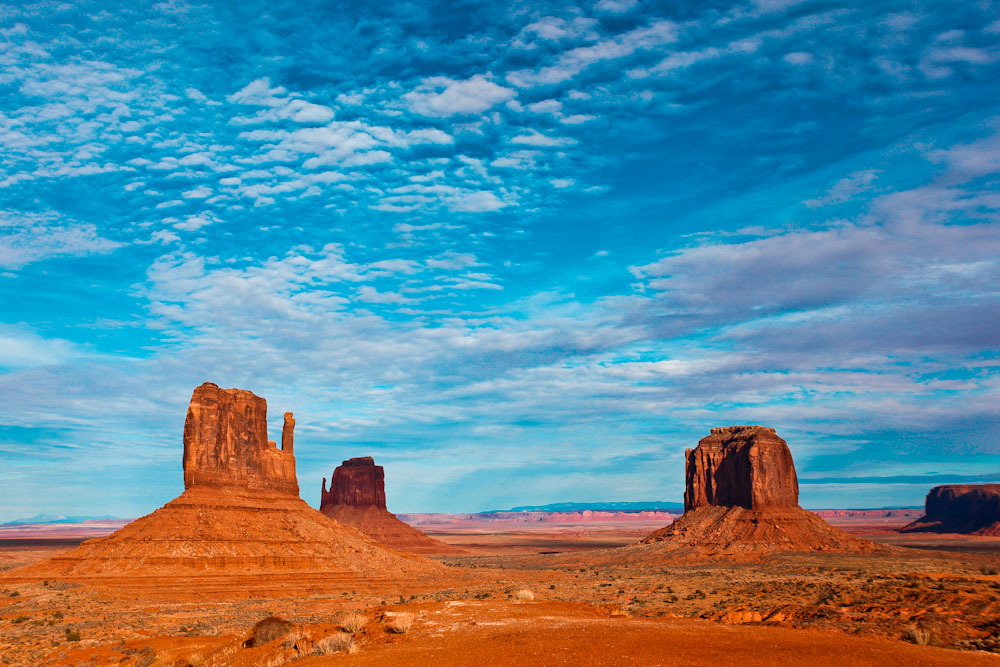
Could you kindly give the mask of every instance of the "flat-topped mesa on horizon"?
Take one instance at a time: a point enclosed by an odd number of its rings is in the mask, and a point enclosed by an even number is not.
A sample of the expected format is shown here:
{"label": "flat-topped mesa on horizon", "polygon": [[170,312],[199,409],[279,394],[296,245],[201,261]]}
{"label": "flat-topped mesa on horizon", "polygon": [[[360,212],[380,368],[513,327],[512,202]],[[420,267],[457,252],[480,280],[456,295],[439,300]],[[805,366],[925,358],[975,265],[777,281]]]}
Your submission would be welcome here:
{"label": "flat-topped mesa on horizon", "polygon": [[798,505],[798,484],[793,460],[787,444],[773,428],[760,426],[732,426],[711,429],[710,435],[700,440],[696,448],[685,450],[686,467],[685,514],[671,524],[652,533],[641,541],[639,545],[650,545],[651,551],[636,554],[641,559],[683,558],[691,556],[742,555],[753,557],[780,551],[874,551],[880,549],[875,544],[848,534],[830,525]]}
{"label": "flat-topped mesa on horizon", "polygon": [[336,468],[331,478],[329,492],[326,485],[327,479],[323,477],[320,511],[326,507],[338,505],[356,507],[374,507],[386,510],[386,502],[384,484],[384,467],[375,465],[372,456],[349,458]]}
{"label": "flat-topped mesa on horizon", "polygon": [[1000,536],[1000,484],[953,484],[933,487],[925,498],[925,516],[902,528],[900,532],[929,532],[971,534],[991,536]]}
{"label": "flat-topped mesa on horizon", "polygon": [[686,468],[686,486],[684,502],[686,512],[705,506],[737,506],[749,509],[798,506],[798,483],[791,454],[786,442],[777,435],[774,428],[753,425],[712,428],[709,436],[700,440],[697,448],[685,450]]}
{"label": "flat-topped mesa on horizon", "polygon": [[194,389],[186,417],[183,438],[183,464],[185,489],[200,486],[234,486],[246,489],[278,491],[298,496],[299,488],[297,483],[293,445],[294,420],[291,412],[285,414],[281,451],[267,437],[267,400],[243,389],[222,389],[213,383],[207,382]]}
{"label": "flat-topped mesa on horizon", "polygon": [[401,520],[386,509],[385,481],[384,468],[375,464],[371,456],[346,459],[333,473],[329,491],[326,486],[327,480],[323,477],[320,511],[327,516],[343,524],[353,527],[375,540],[394,549],[419,554],[454,555],[466,552],[442,541],[432,538]]}

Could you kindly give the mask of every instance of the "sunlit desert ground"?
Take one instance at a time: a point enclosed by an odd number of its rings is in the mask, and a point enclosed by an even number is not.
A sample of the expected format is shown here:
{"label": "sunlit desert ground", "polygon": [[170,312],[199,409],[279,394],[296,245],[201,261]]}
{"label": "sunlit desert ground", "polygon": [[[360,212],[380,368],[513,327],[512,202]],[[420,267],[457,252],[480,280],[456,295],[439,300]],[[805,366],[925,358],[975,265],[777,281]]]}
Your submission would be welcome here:
{"label": "sunlit desert ground", "polygon": [[[616,562],[612,548],[633,543],[658,526],[636,521],[457,521],[453,515],[408,515],[425,533],[466,550],[469,555],[438,558],[451,568],[446,578],[395,585],[375,582],[345,590],[322,577],[290,575],[257,582],[252,576],[221,582],[188,577],[114,585],[37,581],[5,582],[0,589],[0,655],[6,665],[235,665],[408,664],[447,665],[500,664],[693,665],[725,664],[1000,665],[1000,639],[1000,538],[906,535],[893,530],[912,519],[905,512],[897,516],[828,517],[832,523],[892,548],[880,555],[785,554],[748,562],[664,562],[660,564]],[[82,539],[66,526],[62,534],[0,540],[0,568],[7,570],[68,550]],[[255,648],[245,646],[257,622],[273,614],[292,623],[283,639]],[[318,656],[318,647],[329,636],[344,642],[341,650]],[[363,626],[341,635],[346,614],[362,613]],[[397,633],[400,618],[410,625]]]}

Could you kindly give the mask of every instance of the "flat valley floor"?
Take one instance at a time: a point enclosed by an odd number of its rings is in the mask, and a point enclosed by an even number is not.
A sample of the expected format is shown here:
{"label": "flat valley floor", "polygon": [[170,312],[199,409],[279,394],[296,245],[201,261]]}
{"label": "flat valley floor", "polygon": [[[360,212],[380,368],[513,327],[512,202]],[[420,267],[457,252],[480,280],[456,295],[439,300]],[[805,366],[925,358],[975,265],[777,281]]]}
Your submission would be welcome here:
{"label": "flat valley floor", "polygon": [[[618,559],[613,548],[633,543],[662,524],[644,525],[638,522],[421,524],[420,529],[469,553],[437,559],[454,569],[452,579],[391,587],[379,582],[342,591],[316,573],[263,578],[254,576],[135,579],[116,586],[48,581],[0,582],[0,663],[12,665],[159,665],[205,667],[220,665],[657,665],[1000,665],[1000,538],[898,534],[891,519],[829,519],[838,526],[890,547],[878,555],[784,554],[757,561],[667,561],[651,564]],[[8,570],[72,548],[81,539],[64,535],[0,540],[0,578]],[[290,622],[273,641],[248,647],[255,623],[272,614]]]}

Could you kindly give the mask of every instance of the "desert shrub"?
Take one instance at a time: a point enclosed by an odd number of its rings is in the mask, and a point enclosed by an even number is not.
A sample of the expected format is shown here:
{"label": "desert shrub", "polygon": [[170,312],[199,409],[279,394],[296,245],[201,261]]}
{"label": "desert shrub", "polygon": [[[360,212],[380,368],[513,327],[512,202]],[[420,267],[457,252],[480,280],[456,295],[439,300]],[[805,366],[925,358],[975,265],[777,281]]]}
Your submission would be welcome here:
{"label": "desert shrub", "polygon": [[364,614],[358,613],[350,613],[344,615],[341,619],[339,625],[345,632],[353,634],[357,633],[364,629],[369,619]]}
{"label": "desert shrub", "polygon": [[18,597],[20,596],[20,592],[18,591],[14,591],[10,593],[10,597]]}
{"label": "desert shrub", "polygon": [[984,567],[980,570],[983,575],[997,575],[1000,571],[995,567]]}
{"label": "desert shrub", "polygon": [[390,618],[386,624],[386,629],[393,634],[405,634],[411,629],[413,621],[413,615],[409,613],[401,613]]}
{"label": "desert shrub", "polygon": [[15,624],[19,624],[29,620],[30,618],[29,616],[21,615],[18,616],[10,621]]}
{"label": "desert shrub", "polygon": [[293,627],[292,623],[275,616],[268,616],[260,621],[254,626],[251,638],[246,644],[251,647],[261,646],[284,636],[290,632]]}
{"label": "desert shrub", "polygon": [[323,638],[315,642],[314,651],[317,655],[328,655],[343,650],[349,650],[350,646],[355,644],[353,638],[349,633],[339,632]]}
{"label": "desert shrub", "polygon": [[918,627],[914,627],[907,630],[904,636],[905,640],[914,644],[924,646],[929,645],[933,639],[933,634],[927,629]]}
{"label": "desert shrub", "polygon": [[73,642],[77,642],[81,640],[81,637],[79,631],[67,628],[65,632],[66,636],[66,641]]}
{"label": "desert shrub", "polygon": [[522,601],[531,601],[535,599],[533,592],[527,589],[522,589],[517,591],[514,595],[515,599]]}
{"label": "desert shrub", "polygon": [[51,616],[55,619],[63,619],[64,615],[62,611],[56,611],[52,612]]}

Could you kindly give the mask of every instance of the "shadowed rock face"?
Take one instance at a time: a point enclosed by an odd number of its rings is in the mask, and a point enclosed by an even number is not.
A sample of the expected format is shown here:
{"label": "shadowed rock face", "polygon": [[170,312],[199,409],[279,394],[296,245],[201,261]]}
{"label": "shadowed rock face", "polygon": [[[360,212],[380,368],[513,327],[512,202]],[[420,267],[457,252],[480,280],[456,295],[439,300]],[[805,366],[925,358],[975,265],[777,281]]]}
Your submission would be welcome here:
{"label": "shadowed rock face", "polygon": [[371,457],[350,458],[336,468],[331,480],[331,489],[327,490],[325,477],[322,486],[320,511],[336,521],[353,527],[379,542],[398,550],[414,553],[443,555],[464,553],[459,549],[428,536],[398,519],[386,509],[383,467],[375,465]]}
{"label": "shadowed rock face", "polygon": [[386,503],[384,487],[384,468],[376,465],[371,457],[359,457],[346,460],[334,471],[328,492],[326,486],[326,478],[323,479],[321,502],[321,511],[328,506],[341,505],[356,507],[375,507],[386,510]]}
{"label": "shadowed rock face", "polygon": [[902,529],[905,532],[932,532],[965,533],[985,535],[1000,535],[1000,484],[961,484],[937,486],[931,489],[926,498],[925,505],[925,516]]}
{"label": "shadowed rock face", "polygon": [[273,443],[267,440],[267,402],[246,389],[222,389],[213,383],[207,382],[195,389],[188,409],[183,436],[184,449],[183,462],[185,490],[197,486],[235,486],[245,489],[259,489],[286,492],[297,496],[299,491],[296,476],[294,455],[292,451],[292,430],[295,425],[290,413],[286,413],[283,440],[284,450],[278,450]]}
{"label": "shadowed rock face", "polygon": [[711,429],[711,434],[701,440],[695,449],[686,450],[686,471],[685,512],[708,506],[742,507],[748,509],[793,506],[798,506],[798,485],[792,457],[786,442],[778,436],[773,428],[758,426],[734,426]]}

